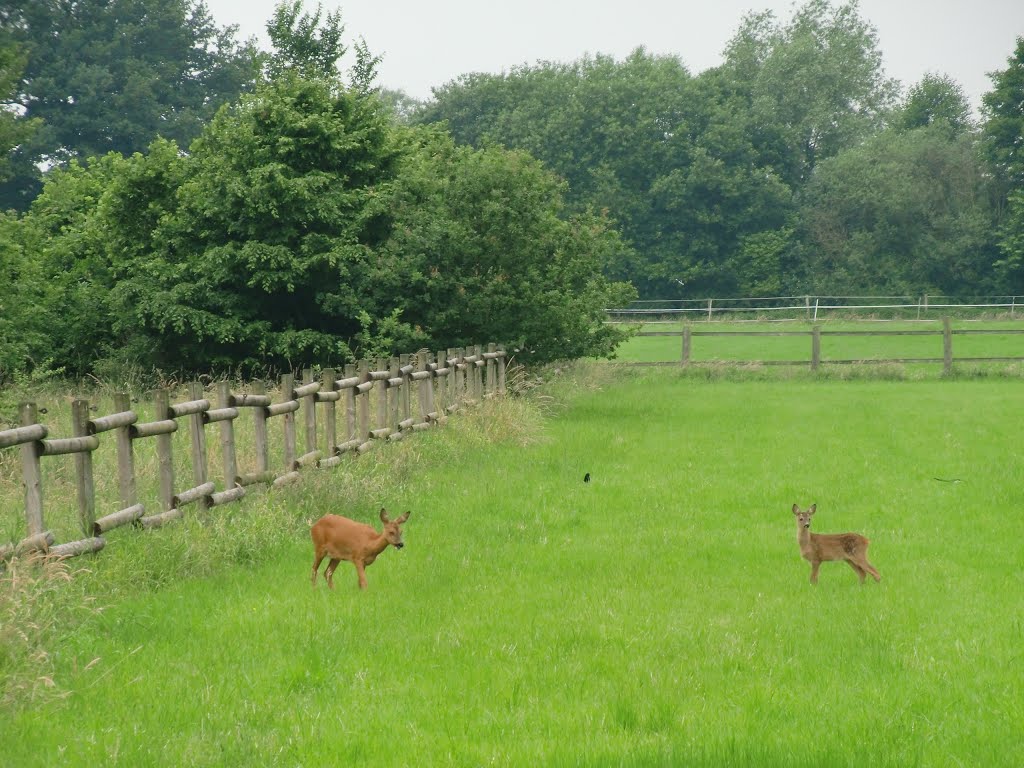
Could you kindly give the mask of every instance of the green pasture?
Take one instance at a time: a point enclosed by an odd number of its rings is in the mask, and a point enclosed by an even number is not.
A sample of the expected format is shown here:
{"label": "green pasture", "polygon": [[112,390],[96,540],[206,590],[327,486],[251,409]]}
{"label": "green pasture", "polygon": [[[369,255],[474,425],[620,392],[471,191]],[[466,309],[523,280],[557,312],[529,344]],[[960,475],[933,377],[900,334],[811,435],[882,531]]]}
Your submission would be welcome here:
{"label": "green pasture", "polygon": [[[876,361],[889,359],[936,358],[941,361],[931,366],[941,371],[943,352],[942,321],[829,321],[818,324],[821,329],[821,358],[824,365],[830,360],[853,360]],[[701,363],[720,361],[811,361],[811,323],[793,321],[789,322],[720,322],[692,324],[691,361]],[[1024,322],[1011,320],[995,321],[953,320],[953,357],[1024,357],[1024,334],[998,332],[1024,330]],[[617,359],[626,362],[677,362],[681,359],[682,336],[633,336],[619,348]],[[648,323],[633,327],[644,332],[674,332],[681,335],[681,323]],[[929,331],[934,335],[831,335],[836,332],[878,333],[914,331]],[[710,332],[735,334],[757,332],[765,335],[707,336]],[[983,334],[956,332],[986,330]]]}
{"label": "green pasture", "polygon": [[[302,484],[201,514],[156,532],[117,531],[104,553],[72,563],[73,579],[54,585],[38,567],[16,565],[19,588],[7,574],[0,612],[0,674],[14,681],[0,715],[0,764],[16,766],[923,766],[1018,766],[1024,764],[1024,682],[1024,507],[1021,379],[1008,377],[914,381],[832,380],[801,373],[731,375],[593,365],[567,369],[528,399],[490,403],[437,429],[358,458],[336,471],[308,474]],[[330,510],[373,523],[379,506],[411,511],[402,552],[387,550],[368,570],[369,590],[360,593],[352,566],[339,566],[335,591],[311,587],[307,522]],[[797,546],[792,504],[818,504],[814,530],[863,532],[883,581],[862,586],[845,563],[825,563],[815,588]],[[17,654],[9,625],[36,616],[36,652]]]}

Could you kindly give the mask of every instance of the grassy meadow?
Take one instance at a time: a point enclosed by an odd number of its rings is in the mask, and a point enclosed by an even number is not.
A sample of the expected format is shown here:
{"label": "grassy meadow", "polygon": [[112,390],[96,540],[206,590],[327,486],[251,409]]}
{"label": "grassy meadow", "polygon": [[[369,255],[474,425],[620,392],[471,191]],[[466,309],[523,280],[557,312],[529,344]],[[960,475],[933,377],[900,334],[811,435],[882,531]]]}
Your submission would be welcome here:
{"label": "grassy meadow", "polygon": [[[307,473],[301,484],[199,514],[155,532],[111,532],[106,551],[50,570],[18,563],[0,577],[0,676],[7,680],[0,717],[0,764],[16,766],[525,766],[1018,766],[1023,764],[1024,544],[1020,377],[835,378],[798,371],[656,370],[584,365],[564,369],[527,397],[493,402],[406,442],[382,447],[331,471]],[[352,565],[340,564],[333,591],[310,587],[309,521],[330,510],[373,523],[380,505],[394,512],[411,509],[403,551],[387,550],[368,570],[369,589],[360,593]],[[817,504],[814,531],[864,533],[883,581],[861,585],[845,563],[824,563],[815,588],[797,546],[792,504]]]}

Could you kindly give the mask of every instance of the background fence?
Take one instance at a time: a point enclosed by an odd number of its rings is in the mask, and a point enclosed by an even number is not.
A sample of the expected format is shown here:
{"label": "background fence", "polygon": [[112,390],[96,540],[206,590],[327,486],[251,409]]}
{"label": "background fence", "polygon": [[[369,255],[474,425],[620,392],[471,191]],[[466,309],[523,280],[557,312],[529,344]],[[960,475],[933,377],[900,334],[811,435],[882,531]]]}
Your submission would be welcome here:
{"label": "background fence", "polygon": [[[979,328],[953,328],[949,317],[942,319],[942,328],[927,330],[828,330],[816,325],[807,330],[780,330],[776,331],[750,330],[705,330],[706,326],[698,325],[695,329],[688,324],[680,330],[664,331],[639,331],[635,335],[641,337],[659,337],[674,336],[682,338],[677,360],[646,361],[634,360],[620,363],[626,365],[691,365],[704,364],[809,365],[812,370],[817,370],[821,364],[942,363],[944,372],[948,374],[955,362],[987,363],[1024,361],[1024,355],[972,356],[954,356],[954,336],[1024,336],[1024,328],[983,329]],[[693,358],[693,338],[698,337],[761,337],[802,337],[808,337],[807,356],[802,359],[712,359],[695,362]],[[845,337],[940,337],[942,356],[911,357],[823,358],[821,350],[821,337]],[[763,356],[765,350],[759,346]]]}
{"label": "background fence", "polygon": [[[251,383],[248,393],[232,392],[228,381],[216,385],[217,405],[211,403],[201,382],[189,383],[187,401],[171,404],[168,389],[151,392],[155,419],[141,423],[128,392],[114,394],[114,413],[92,418],[89,401],[79,398],[72,403],[72,436],[52,438],[50,428],[39,422],[39,409],[32,401],[20,404],[20,427],[0,432],[0,450],[19,446],[24,490],[25,536],[16,542],[0,543],[0,563],[15,555],[37,553],[62,559],[103,549],[107,532],[129,524],[144,529],[158,527],[181,517],[189,504],[210,508],[240,500],[251,485],[263,484],[276,488],[299,480],[301,468],[338,466],[344,453],[364,454],[377,441],[393,441],[444,422],[449,413],[505,391],[505,350],[491,343],[486,352],[480,347],[409,355],[346,366],[341,378],[334,369],[323,370],[317,378],[308,368],[298,384],[292,374],[280,376],[280,401],[275,403],[262,382]],[[73,455],[80,538],[59,544],[45,522],[42,457]],[[116,443],[119,510],[98,518],[93,455],[108,432]],[[150,509],[138,499],[135,445],[150,438],[154,442],[158,477],[157,509]],[[246,409],[251,413],[255,460],[248,472],[239,469],[234,425]],[[183,420],[188,426],[192,478],[183,486],[176,474],[172,437]],[[220,483],[211,479],[206,427],[219,425]],[[279,423],[282,463],[274,468],[271,461],[271,426]],[[296,424],[304,422],[305,444],[299,453]],[[343,438],[338,438],[338,419],[344,415]]]}
{"label": "background fence", "polygon": [[628,307],[606,309],[610,322],[677,322],[681,319],[689,322],[722,320],[739,321],[747,320],[762,322],[766,320],[787,321],[801,320],[816,321],[832,318],[886,320],[934,320],[946,315],[965,317],[997,314],[1018,317],[1024,308],[1022,296],[999,296],[956,298],[924,294],[920,296],[801,296],[644,300],[633,301]]}

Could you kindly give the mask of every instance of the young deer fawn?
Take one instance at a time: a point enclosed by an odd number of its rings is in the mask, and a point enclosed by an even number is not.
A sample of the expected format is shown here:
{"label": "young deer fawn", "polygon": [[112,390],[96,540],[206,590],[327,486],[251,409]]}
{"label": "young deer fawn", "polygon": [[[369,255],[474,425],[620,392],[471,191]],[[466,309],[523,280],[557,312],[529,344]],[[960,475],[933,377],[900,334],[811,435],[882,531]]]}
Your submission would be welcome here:
{"label": "young deer fawn", "polygon": [[820,564],[824,561],[846,560],[857,574],[860,582],[864,583],[866,574],[870,574],[876,582],[880,581],[880,574],[867,560],[866,552],[870,541],[862,535],[855,533],[831,534],[816,534],[810,533],[811,518],[816,510],[816,504],[812,504],[806,511],[801,511],[798,505],[794,504],[792,510],[798,524],[798,541],[802,557],[810,562],[812,567],[810,578],[811,583],[817,584]]}
{"label": "young deer fawn", "polygon": [[329,588],[333,589],[333,573],[341,560],[351,561],[356,568],[360,590],[367,587],[365,570],[386,548],[389,544],[400,550],[404,546],[400,527],[409,517],[410,511],[391,521],[385,509],[381,507],[380,518],[385,527],[380,534],[371,526],[337,515],[329,514],[324,516],[311,527],[311,535],[314,547],[314,561],[312,569],[312,585],[316,585],[319,566],[325,557],[331,559],[325,571],[326,580]]}

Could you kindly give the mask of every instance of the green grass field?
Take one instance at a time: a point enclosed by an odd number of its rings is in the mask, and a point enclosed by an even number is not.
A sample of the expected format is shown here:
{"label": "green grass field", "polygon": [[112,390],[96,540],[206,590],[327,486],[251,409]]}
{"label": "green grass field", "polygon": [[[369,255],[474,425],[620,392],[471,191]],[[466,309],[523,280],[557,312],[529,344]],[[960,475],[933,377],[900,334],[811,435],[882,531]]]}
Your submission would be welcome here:
{"label": "green grass field", "polygon": [[[22,592],[7,587],[7,648],[12,617],[40,616],[39,657],[0,655],[0,672],[23,680],[0,714],[0,763],[15,766],[324,766],[648,766],[1020,766],[1023,762],[1024,549],[1020,379],[841,381],[806,375],[731,377],[591,366],[565,373],[541,399],[498,403],[296,486],[146,534],[124,531],[97,557],[71,564],[89,571],[52,587],[37,570],[19,566]],[[305,521],[330,510],[373,522],[378,507],[412,510],[402,551],[387,550],[368,571],[369,589],[360,594],[352,566],[341,563],[333,592],[309,584],[311,550]],[[873,540],[869,554],[883,581],[862,586],[844,563],[825,563],[817,587],[808,584],[809,565],[799,557],[792,505],[814,503],[817,532],[857,530]],[[96,598],[69,615],[55,611],[78,593]]]}

